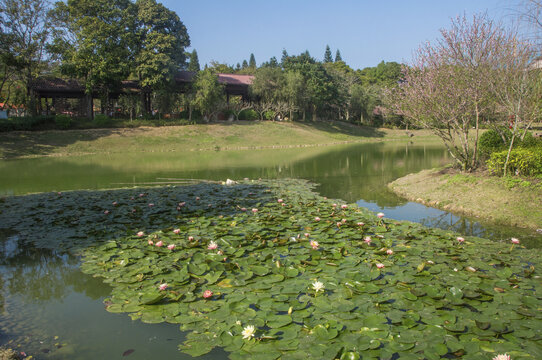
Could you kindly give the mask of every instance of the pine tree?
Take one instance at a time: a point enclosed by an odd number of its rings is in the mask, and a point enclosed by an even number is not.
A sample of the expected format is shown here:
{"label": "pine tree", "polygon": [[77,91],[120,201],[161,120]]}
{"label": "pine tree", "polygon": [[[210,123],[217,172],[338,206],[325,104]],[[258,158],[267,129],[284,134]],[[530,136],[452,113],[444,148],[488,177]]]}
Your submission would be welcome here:
{"label": "pine tree", "polygon": [[285,48],[284,50],[283,48],[281,60],[281,65],[285,66],[284,65],[284,64],[288,58],[289,56]]}
{"label": "pine tree", "polygon": [[333,61],[330,48],[329,45],[326,45],[326,47],[324,55],[324,63],[331,63]]}
{"label": "pine tree", "polygon": [[188,70],[189,71],[197,72],[200,71],[200,66],[198,56],[195,48],[190,55],[189,61]]}
{"label": "pine tree", "polygon": [[337,49],[335,57],[335,62],[338,62],[343,61],[340,53],[339,49]]}
{"label": "pine tree", "polygon": [[242,65],[242,69],[246,69],[248,66],[248,62],[245,60],[243,60]]}
{"label": "pine tree", "polygon": [[251,53],[249,61],[249,67],[254,68],[256,68],[256,62],[255,57],[253,53]]}
{"label": "pine tree", "polygon": [[235,67],[236,71],[239,71],[241,68],[241,66],[239,62],[236,64],[236,69]]}

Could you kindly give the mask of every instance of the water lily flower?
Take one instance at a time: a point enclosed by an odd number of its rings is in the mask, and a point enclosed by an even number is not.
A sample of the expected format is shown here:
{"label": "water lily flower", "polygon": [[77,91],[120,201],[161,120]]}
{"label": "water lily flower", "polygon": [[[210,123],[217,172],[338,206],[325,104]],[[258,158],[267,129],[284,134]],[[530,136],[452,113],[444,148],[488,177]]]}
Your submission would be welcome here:
{"label": "water lily flower", "polygon": [[207,298],[205,299],[212,297],[213,293],[213,292],[209,290],[205,290],[203,294],[203,298]]}
{"label": "water lily flower", "polygon": [[318,222],[318,221],[322,220],[318,217],[315,217],[314,220]]}
{"label": "water lily flower", "polygon": [[462,243],[466,240],[462,237],[457,237],[457,241],[460,243]]}
{"label": "water lily flower", "polygon": [[148,242],[149,245],[154,245],[154,242],[153,241],[149,239]]}
{"label": "water lily flower", "polygon": [[186,202],[180,202],[179,201],[178,206],[181,207],[185,206]]}
{"label": "water lily flower", "polygon": [[140,193],[139,196],[139,197],[143,197],[146,195],[144,193]]}
{"label": "water lily flower", "polygon": [[153,207],[154,205],[154,203],[149,203],[148,205],[149,207]]}
{"label": "water lily flower", "polygon": [[163,245],[163,241],[159,240],[161,241],[158,241],[155,245],[155,246],[160,247],[164,246]]}
{"label": "water lily flower", "polygon": [[385,214],[381,212],[380,211],[377,215],[378,218],[381,219],[385,216]]}
{"label": "water lily flower", "polygon": [[371,237],[367,236],[365,237],[364,237],[363,241],[368,245],[370,245],[372,240],[371,241]]}
{"label": "water lily flower", "polygon": [[173,231],[175,234],[179,234],[181,230],[177,228],[178,229],[174,229]]}
{"label": "water lily flower", "polygon": [[144,236],[144,232],[143,231],[139,231],[137,234],[138,237],[140,237]]}
{"label": "water lily flower", "polygon": [[361,227],[363,227],[365,224],[362,222],[358,222],[357,225]]}
{"label": "water lily flower", "polygon": [[283,207],[287,205],[284,203],[282,203],[281,206],[283,206]]}
{"label": "water lily flower", "polygon": [[388,249],[386,252],[388,255],[392,255],[394,253],[392,249]]}
{"label": "water lily flower", "polygon": [[323,283],[319,281],[315,281],[312,285],[313,290],[317,293],[317,292],[321,291],[323,292],[325,287]]}
{"label": "water lily flower", "polygon": [[104,213],[105,215],[106,213],[106,215],[110,213],[109,210],[105,210]]}
{"label": "water lily flower", "polygon": [[208,245],[207,249],[209,250],[213,250],[217,249],[218,246],[216,242],[212,241],[208,244]]}
{"label": "water lily flower", "polygon": [[381,263],[377,263],[376,266],[378,269],[381,269],[385,267],[385,265]]}
{"label": "water lily flower", "polygon": [[166,283],[161,284],[159,286],[159,290],[162,291],[167,289],[168,288],[168,284]]}
{"label": "water lily flower", "polygon": [[304,233],[304,235],[307,239],[310,235],[309,233]]}
{"label": "water lily flower", "polygon": [[514,244],[518,244],[520,243],[519,239],[515,238],[511,238],[511,242]]}
{"label": "water lily flower", "polygon": [[456,272],[459,270],[456,268],[454,268],[453,271]]}
{"label": "water lily flower", "polygon": [[337,204],[333,203],[335,204],[332,204],[332,207],[335,208],[337,207]]}
{"label": "water lily flower", "polygon": [[201,200],[200,199],[200,197],[198,196],[194,199],[197,201]]}
{"label": "water lily flower", "polygon": [[174,250],[176,246],[175,244],[171,244],[166,247],[170,250]]}
{"label": "water lily flower", "polygon": [[258,209],[256,208],[254,208],[251,210],[253,213],[257,213],[258,211]]}
{"label": "water lily flower", "polygon": [[188,239],[188,241],[193,241],[194,239],[194,237],[193,236],[189,236]]}
{"label": "water lily flower", "polygon": [[283,199],[278,199],[277,202],[279,203],[283,203]]}
{"label": "water lily flower", "polygon": [[239,320],[238,320],[235,322],[237,323],[235,324],[240,326],[241,325],[241,321]]}
{"label": "water lily flower", "polygon": [[62,196],[62,193],[60,192],[57,193],[58,196]]}
{"label": "water lily flower", "polygon": [[132,209],[132,213],[135,213],[136,211],[136,209]]}
{"label": "water lily flower", "polygon": [[249,339],[254,336],[255,331],[255,327],[252,325],[248,325],[242,330],[243,339]]}
{"label": "water lily flower", "polygon": [[318,250],[319,244],[317,241],[312,240],[310,242],[310,246],[314,249],[316,250],[317,248]]}
{"label": "water lily flower", "polygon": [[342,224],[342,222],[337,222],[336,224],[339,229]]}
{"label": "water lily flower", "polygon": [[111,204],[114,206],[117,206],[118,205],[117,201],[115,201]]}
{"label": "water lily flower", "polygon": [[495,360],[511,360],[511,359],[510,355],[504,354],[500,354],[496,356],[492,359]]}
{"label": "water lily flower", "polygon": [[133,196],[129,199],[134,200],[135,200],[135,198]]}
{"label": "water lily flower", "polygon": [[341,204],[341,209],[347,209],[348,207],[348,205],[344,204],[342,206]]}

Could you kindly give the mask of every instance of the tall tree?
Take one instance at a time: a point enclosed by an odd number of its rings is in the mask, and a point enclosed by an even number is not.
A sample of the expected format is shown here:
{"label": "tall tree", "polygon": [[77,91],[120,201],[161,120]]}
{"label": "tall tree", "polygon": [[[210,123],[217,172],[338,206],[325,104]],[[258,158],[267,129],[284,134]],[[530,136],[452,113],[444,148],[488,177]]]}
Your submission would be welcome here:
{"label": "tall tree", "polygon": [[225,106],[224,91],[223,86],[218,82],[218,78],[215,72],[210,68],[199,72],[196,76],[193,86],[195,93],[194,103],[197,109],[199,109],[206,120],[213,119],[220,110]]}
{"label": "tall tree", "polygon": [[45,0],[0,0],[0,33],[1,39],[0,49],[2,53],[0,57],[5,74],[10,76],[4,76],[2,80],[6,79],[16,73],[18,79],[28,88],[32,80],[44,69],[45,49],[50,31],[48,12],[48,2]]}
{"label": "tall tree", "polygon": [[249,66],[247,61],[245,60],[243,60],[241,68],[244,69],[248,68],[248,66]]}
{"label": "tall tree", "polygon": [[200,66],[198,56],[195,48],[190,54],[188,67],[187,70],[190,71],[196,72],[200,71]]}
{"label": "tall tree", "polygon": [[256,66],[256,62],[255,57],[253,53],[251,53],[250,56],[248,65],[250,65],[248,66],[255,69],[257,65]]}
{"label": "tall tree", "polygon": [[329,45],[326,45],[326,47],[323,60],[325,64],[326,63],[330,63],[333,62],[331,51]]}
{"label": "tall tree", "polygon": [[338,62],[343,61],[339,49],[337,49],[336,52],[335,58],[335,62]]}

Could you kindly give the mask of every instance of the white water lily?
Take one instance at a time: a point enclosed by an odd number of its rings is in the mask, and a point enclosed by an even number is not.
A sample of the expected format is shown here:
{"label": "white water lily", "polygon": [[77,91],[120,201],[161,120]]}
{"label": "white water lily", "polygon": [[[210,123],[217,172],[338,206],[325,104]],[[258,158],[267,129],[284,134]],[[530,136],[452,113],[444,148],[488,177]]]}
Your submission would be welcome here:
{"label": "white water lily", "polygon": [[495,360],[511,360],[511,359],[510,355],[504,354],[500,354],[496,356],[492,359]]}
{"label": "white water lily", "polygon": [[312,283],[312,287],[315,292],[324,291],[325,286],[324,285],[323,283],[319,281],[314,281],[316,282]]}
{"label": "white water lily", "polygon": [[255,327],[252,325],[248,325],[242,330],[243,339],[249,339],[254,336],[255,331]]}

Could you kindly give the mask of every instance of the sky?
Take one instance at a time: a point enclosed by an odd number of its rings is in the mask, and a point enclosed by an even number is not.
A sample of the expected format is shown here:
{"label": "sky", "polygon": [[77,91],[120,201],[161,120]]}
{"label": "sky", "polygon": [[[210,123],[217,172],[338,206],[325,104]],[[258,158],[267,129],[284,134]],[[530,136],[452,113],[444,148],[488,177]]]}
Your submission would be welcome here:
{"label": "sky", "polygon": [[486,12],[493,19],[507,23],[511,21],[517,11],[518,0],[336,0],[332,1],[308,0],[161,0],[166,7],[176,12],[187,28],[191,43],[187,51],[196,49],[201,67],[212,60],[234,66],[254,54],[258,65],[274,56],[280,61],[283,49],[290,55],[297,55],[307,50],[318,60],[322,60],[326,45],[330,46],[333,57],[338,48],[343,60],[354,69],[376,66],[380,61],[407,63],[412,59],[413,51],[426,41],[435,41],[439,36],[439,30],[450,26],[451,19],[462,14],[471,15]]}

